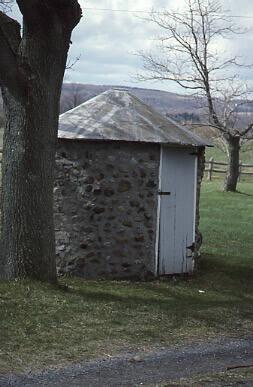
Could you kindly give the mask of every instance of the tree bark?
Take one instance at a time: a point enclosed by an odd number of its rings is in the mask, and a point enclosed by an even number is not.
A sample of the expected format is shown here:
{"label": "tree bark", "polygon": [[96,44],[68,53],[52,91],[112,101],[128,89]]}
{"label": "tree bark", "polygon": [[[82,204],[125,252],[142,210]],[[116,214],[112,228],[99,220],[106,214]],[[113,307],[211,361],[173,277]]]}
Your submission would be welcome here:
{"label": "tree bark", "polygon": [[237,184],[239,175],[240,153],[240,136],[236,136],[228,135],[226,139],[228,146],[228,169],[224,184],[224,191],[227,191],[236,192]]}
{"label": "tree bark", "polygon": [[[1,82],[6,120],[3,151],[2,174],[2,198],[1,203],[2,211],[1,258],[4,269],[1,276],[8,279],[19,277],[30,277],[52,283],[56,282],[55,248],[53,214],[53,195],[54,165],[58,125],[60,95],[72,30],[79,21],[81,16],[81,10],[76,0],[48,1],[41,2],[34,0],[18,0],[18,4],[24,17],[22,40],[14,57],[17,61],[16,73],[22,78],[22,82],[11,85],[8,80]],[[5,75],[0,73],[0,81]]]}

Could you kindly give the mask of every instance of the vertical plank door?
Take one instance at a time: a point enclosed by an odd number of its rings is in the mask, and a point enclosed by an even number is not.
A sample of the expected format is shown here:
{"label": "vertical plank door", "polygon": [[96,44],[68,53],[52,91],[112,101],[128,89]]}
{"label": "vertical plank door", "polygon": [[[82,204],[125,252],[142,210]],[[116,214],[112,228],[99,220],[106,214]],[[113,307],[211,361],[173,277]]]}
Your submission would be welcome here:
{"label": "vertical plank door", "polygon": [[190,247],[194,243],[195,237],[196,196],[197,178],[197,156],[192,154],[189,149],[175,149],[163,146],[161,150],[160,191],[159,190],[160,204],[160,209],[158,271],[159,275],[182,273],[189,273],[193,270],[192,253]]}

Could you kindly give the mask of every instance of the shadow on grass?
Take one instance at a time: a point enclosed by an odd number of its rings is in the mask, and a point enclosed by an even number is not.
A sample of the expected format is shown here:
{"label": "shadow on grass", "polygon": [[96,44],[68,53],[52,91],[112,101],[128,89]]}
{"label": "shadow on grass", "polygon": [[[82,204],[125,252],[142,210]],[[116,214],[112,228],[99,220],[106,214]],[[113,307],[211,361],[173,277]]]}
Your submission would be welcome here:
{"label": "shadow on grass", "polygon": [[241,195],[252,197],[253,197],[253,194],[251,194],[244,192],[241,191],[237,191],[235,192]]}
{"label": "shadow on grass", "polygon": [[[70,290],[73,295],[83,298],[92,305],[96,305],[97,309],[101,303],[101,308],[107,305],[117,311],[121,324],[128,324],[132,320],[138,319],[138,314],[142,320],[144,312],[147,319],[149,315],[153,319],[162,315],[164,320],[166,317],[171,328],[179,328],[184,326],[186,321],[192,321],[212,327],[219,327],[226,323],[226,318],[233,320],[233,317],[241,319],[252,317],[252,300],[249,294],[253,289],[252,281],[253,271],[246,266],[235,264],[226,263],[217,257],[207,256],[202,260],[198,274],[187,281],[179,279],[176,283],[172,281],[161,282],[157,281],[146,283],[130,283],[124,286],[119,282],[106,282],[101,281],[95,289],[89,281],[78,287]],[[204,289],[205,293],[199,293],[199,289]]]}

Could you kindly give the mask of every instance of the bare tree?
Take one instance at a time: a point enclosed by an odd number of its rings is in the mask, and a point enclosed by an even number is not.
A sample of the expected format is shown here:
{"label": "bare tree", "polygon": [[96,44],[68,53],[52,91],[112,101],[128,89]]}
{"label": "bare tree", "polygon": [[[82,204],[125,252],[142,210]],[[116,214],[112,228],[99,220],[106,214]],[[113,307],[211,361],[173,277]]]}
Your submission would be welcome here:
{"label": "bare tree", "polygon": [[65,112],[66,111],[74,108],[79,105],[83,102],[82,92],[83,86],[79,84],[73,83],[67,88],[67,89],[65,93],[63,91],[61,98],[61,112]]}
{"label": "bare tree", "polygon": [[183,88],[199,96],[204,96],[205,103],[208,113],[208,125],[217,129],[226,147],[229,163],[228,171],[224,185],[225,191],[235,191],[239,174],[239,155],[241,142],[252,131],[253,125],[250,121],[242,127],[238,119],[238,111],[241,104],[248,104],[250,93],[240,81],[238,77],[232,73],[234,67],[240,68],[244,65],[238,63],[238,57],[226,57],[219,52],[217,46],[222,43],[222,39],[228,38],[232,34],[244,33],[235,26],[228,14],[223,11],[219,1],[213,0],[185,0],[185,9],[181,12],[165,11],[161,13],[152,12],[149,21],[153,22],[164,32],[158,39],[158,44],[155,51],[141,53],[145,72],[139,78],[145,80],[173,81]]}
{"label": "bare tree", "polygon": [[[22,33],[20,24],[5,13],[0,10],[0,84],[2,91],[6,120],[3,149],[1,215],[2,219],[0,263],[4,268],[0,275],[5,278],[25,277],[27,276],[50,282],[56,282],[55,251],[53,213],[53,196],[54,164],[57,136],[60,94],[65,69],[72,31],[78,23],[81,17],[81,9],[77,0],[15,0],[23,16],[23,24]],[[3,0],[1,4],[7,6],[9,2]]]}

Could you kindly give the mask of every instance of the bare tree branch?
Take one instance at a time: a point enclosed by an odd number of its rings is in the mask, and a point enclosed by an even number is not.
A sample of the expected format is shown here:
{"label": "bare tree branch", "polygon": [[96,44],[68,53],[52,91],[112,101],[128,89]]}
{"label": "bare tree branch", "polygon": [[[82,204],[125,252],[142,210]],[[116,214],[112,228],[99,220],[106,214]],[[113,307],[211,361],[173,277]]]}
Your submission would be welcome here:
{"label": "bare tree branch", "polygon": [[240,34],[246,32],[236,26],[232,18],[225,14],[218,0],[185,0],[185,11],[165,11],[161,13],[152,12],[148,20],[158,26],[162,32],[158,39],[159,44],[156,51],[160,54],[140,52],[143,62],[144,72],[137,78],[141,80],[161,80],[174,82],[185,89],[195,91],[205,98],[209,114],[209,124],[217,128],[223,136],[238,135],[243,136],[249,133],[252,128],[248,127],[244,130],[239,131],[236,127],[238,123],[238,105],[240,98],[244,98],[247,93],[236,76],[227,73],[234,66],[240,68],[252,66],[242,64],[237,56],[225,58],[215,47],[218,38],[228,37],[234,34]]}

